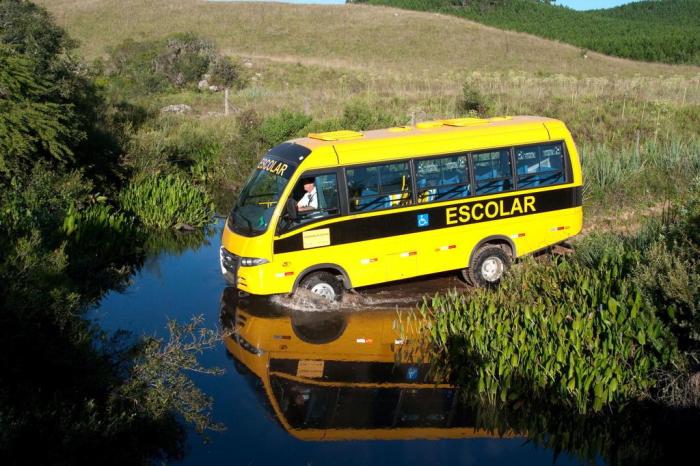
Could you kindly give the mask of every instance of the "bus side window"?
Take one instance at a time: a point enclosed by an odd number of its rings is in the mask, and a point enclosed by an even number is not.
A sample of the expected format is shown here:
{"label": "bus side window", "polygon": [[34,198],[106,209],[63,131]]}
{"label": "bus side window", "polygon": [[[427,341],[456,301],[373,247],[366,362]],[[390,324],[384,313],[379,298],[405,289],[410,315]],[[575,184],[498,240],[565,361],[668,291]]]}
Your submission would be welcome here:
{"label": "bus side window", "polygon": [[407,162],[402,162],[368,167],[364,166],[350,168],[346,170],[349,202],[351,212],[361,212],[378,210],[411,204],[411,182],[409,166]]}
{"label": "bus side window", "polygon": [[561,142],[560,143],[546,144],[516,148],[516,162],[519,188],[530,188],[546,186],[558,184],[564,182],[564,175],[563,150]]}
{"label": "bus side window", "polygon": [[501,192],[511,190],[513,186],[510,157],[510,151],[506,149],[477,153],[473,153],[473,162],[475,174],[476,188],[476,194],[479,195]]}
{"label": "bus side window", "polygon": [[[309,221],[336,215],[340,213],[338,187],[337,176],[336,172],[331,172],[312,175],[310,176],[302,175],[292,191],[292,196],[297,203],[298,215],[297,220],[286,226],[286,230],[296,227]],[[306,191],[304,185],[310,181],[314,183],[311,191]],[[306,205],[299,206],[299,202]]]}
{"label": "bus side window", "polygon": [[418,160],[416,164],[416,171],[419,203],[463,198],[469,196],[471,192],[467,167],[467,157],[462,155]]}

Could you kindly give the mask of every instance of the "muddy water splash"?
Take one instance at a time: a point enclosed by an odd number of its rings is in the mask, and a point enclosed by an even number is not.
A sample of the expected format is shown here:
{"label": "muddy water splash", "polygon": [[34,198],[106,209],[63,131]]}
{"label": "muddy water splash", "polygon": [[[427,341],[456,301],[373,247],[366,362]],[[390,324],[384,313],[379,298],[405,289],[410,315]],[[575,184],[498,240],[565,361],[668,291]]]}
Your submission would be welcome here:
{"label": "muddy water splash", "polygon": [[311,312],[338,311],[364,311],[368,310],[394,308],[407,309],[414,308],[422,302],[424,296],[429,296],[452,289],[465,289],[465,285],[454,274],[448,274],[427,279],[413,280],[373,287],[364,288],[361,293],[351,291],[344,294],[342,300],[335,302],[331,302],[314,294],[307,290],[298,289],[293,296],[277,295],[272,297],[271,302],[277,305],[294,311]]}

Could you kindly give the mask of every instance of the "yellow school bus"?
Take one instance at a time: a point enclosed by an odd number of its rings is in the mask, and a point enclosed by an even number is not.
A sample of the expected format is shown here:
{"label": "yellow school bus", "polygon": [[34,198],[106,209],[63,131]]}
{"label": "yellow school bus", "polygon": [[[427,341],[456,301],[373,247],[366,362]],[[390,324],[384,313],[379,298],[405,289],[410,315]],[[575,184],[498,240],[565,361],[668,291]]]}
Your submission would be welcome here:
{"label": "yellow school bus", "polygon": [[[304,441],[427,439],[493,437],[497,433],[474,427],[479,423],[476,408],[462,403],[460,388],[440,382],[431,376],[428,361],[421,356],[419,342],[411,340],[418,333],[398,326],[396,309],[364,312],[305,312],[297,313],[271,308],[267,302],[264,307],[239,303],[234,288],[226,288],[222,300],[222,326],[231,333],[223,340],[240,374],[244,376],[276,420],[292,436]],[[499,436],[512,436],[513,432],[499,432]]]}
{"label": "yellow school bus", "polygon": [[313,134],[275,146],[262,158],[241,192],[225,224],[220,255],[222,273],[232,285],[245,292],[257,295],[292,293],[300,286],[329,299],[338,299],[344,290],[444,271],[461,270],[465,279],[475,285],[497,284],[514,259],[561,242],[580,232],[582,225],[582,176],[578,153],[567,127],[560,121],[543,117],[519,116],[484,119],[466,118],[425,122],[414,125],[366,132],[340,131]]}

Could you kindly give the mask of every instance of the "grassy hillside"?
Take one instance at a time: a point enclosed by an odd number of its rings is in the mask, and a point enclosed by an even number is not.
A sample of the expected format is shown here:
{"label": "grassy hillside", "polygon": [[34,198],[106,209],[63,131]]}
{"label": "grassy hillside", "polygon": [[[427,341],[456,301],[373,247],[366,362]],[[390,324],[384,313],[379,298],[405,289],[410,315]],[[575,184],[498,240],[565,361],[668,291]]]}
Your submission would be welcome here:
{"label": "grassy hillside", "polygon": [[530,33],[538,36],[562,41],[582,48],[620,57],[656,62],[700,64],[700,0],[676,0],[644,1],[614,9],[579,12],[565,7],[547,4],[534,0],[356,0],[361,3],[390,6],[422,11],[433,11],[462,17],[500,28]]}
{"label": "grassy hillside", "polygon": [[680,74],[682,69],[622,61],[592,54],[584,60],[578,48],[512,32],[500,31],[458,18],[401,10],[360,5],[307,5],[239,3],[209,3],[202,0],[154,0],[147,2],[132,0],[101,0],[91,1],[69,0],[40,0],[81,44],[80,52],[88,58],[104,55],[106,49],[128,38],[138,40],[161,37],[177,32],[189,31],[213,40],[219,47],[233,54],[272,59],[278,61],[375,72],[384,75],[388,72],[430,77],[467,70],[492,71],[518,71],[585,76]]}
{"label": "grassy hillside", "polygon": [[[680,175],[656,168],[671,160],[678,161],[696,152],[700,119],[700,67],[638,62],[591,53],[585,59],[576,47],[520,33],[498,30],[453,16],[364,5],[301,5],[258,3],[211,3],[195,0],[153,0],[147,4],[136,0],[46,0],[42,2],[81,44],[79,52],[89,59],[110,57],[109,50],[128,39],[143,42],[187,31],[212,40],[224,53],[241,57],[251,84],[231,94],[232,116],[222,116],[222,94],[186,87],[145,94],[136,103],[157,111],[162,106],[183,103],[193,107],[189,115],[173,118],[162,117],[136,134],[132,155],[144,162],[185,153],[207,154],[220,162],[210,173],[234,187],[254,151],[242,152],[241,140],[252,122],[269,122],[273,126],[312,119],[312,123],[294,128],[289,135],[327,128],[358,129],[464,115],[475,109],[487,115],[539,114],[562,119],[570,127],[584,155],[590,200],[589,207],[618,209],[621,202],[643,210],[645,203],[657,204],[659,195],[683,187],[669,184],[667,179]],[[271,144],[266,137],[259,150]]]}

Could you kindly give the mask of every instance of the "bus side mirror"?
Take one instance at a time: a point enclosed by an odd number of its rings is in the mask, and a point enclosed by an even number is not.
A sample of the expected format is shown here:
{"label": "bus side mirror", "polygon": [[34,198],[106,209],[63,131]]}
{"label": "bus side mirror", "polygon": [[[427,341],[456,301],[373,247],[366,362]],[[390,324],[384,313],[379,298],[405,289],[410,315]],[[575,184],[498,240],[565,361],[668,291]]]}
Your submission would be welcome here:
{"label": "bus side mirror", "polygon": [[297,211],[297,207],[296,202],[291,196],[287,201],[285,206],[286,208],[286,212],[288,216],[292,221],[296,220],[298,216]]}

